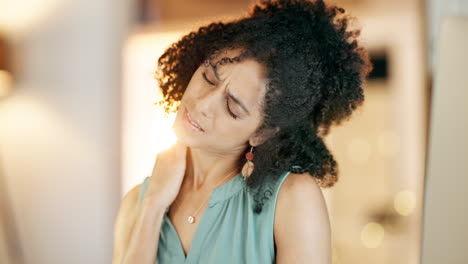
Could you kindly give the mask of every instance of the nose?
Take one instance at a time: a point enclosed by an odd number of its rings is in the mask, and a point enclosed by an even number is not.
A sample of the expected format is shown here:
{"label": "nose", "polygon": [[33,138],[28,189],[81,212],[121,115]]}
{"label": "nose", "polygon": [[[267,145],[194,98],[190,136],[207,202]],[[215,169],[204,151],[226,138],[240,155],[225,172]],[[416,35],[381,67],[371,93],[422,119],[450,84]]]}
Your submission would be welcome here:
{"label": "nose", "polygon": [[207,118],[207,119],[211,118],[213,114],[216,110],[218,106],[216,105],[220,103],[222,100],[222,89],[210,89],[199,93],[199,95],[196,99],[195,105],[195,109],[194,110],[200,114],[203,118]]}

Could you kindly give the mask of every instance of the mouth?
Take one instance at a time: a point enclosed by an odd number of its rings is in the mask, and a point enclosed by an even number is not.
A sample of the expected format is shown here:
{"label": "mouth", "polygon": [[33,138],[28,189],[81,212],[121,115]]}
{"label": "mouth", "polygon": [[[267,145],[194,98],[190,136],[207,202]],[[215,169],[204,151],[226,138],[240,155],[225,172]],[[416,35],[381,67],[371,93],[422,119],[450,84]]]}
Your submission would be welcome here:
{"label": "mouth", "polygon": [[184,114],[184,118],[186,122],[190,129],[195,130],[193,131],[205,132],[203,128],[200,126],[198,122],[191,117],[189,112],[187,108],[185,108]]}

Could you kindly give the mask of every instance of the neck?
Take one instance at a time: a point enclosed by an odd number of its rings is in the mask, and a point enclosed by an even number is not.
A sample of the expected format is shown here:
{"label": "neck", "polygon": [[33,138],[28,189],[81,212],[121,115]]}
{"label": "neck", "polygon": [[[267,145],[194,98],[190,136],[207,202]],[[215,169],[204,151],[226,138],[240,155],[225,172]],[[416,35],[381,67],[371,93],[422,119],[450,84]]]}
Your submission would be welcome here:
{"label": "neck", "polygon": [[225,153],[221,154],[200,149],[188,147],[187,152],[186,170],[183,182],[184,189],[191,191],[198,191],[202,189],[212,189],[217,187],[228,181],[238,174],[239,170],[236,166],[237,158],[241,155],[240,151],[233,153]]}

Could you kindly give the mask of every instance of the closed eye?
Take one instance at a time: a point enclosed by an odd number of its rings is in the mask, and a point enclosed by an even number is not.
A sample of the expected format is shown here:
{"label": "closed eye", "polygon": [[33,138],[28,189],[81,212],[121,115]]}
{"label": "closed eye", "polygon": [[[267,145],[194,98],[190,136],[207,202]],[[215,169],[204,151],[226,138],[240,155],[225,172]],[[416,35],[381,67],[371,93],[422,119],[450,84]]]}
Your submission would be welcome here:
{"label": "closed eye", "polygon": [[208,79],[205,73],[206,72],[202,72],[202,75],[205,80],[210,84],[214,86],[215,84]]}
{"label": "closed eye", "polygon": [[236,115],[230,110],[228,100],[229,102],[229,98],[226,98],[226,106],[229,113],[234,119],[236,119],[239,117]]}

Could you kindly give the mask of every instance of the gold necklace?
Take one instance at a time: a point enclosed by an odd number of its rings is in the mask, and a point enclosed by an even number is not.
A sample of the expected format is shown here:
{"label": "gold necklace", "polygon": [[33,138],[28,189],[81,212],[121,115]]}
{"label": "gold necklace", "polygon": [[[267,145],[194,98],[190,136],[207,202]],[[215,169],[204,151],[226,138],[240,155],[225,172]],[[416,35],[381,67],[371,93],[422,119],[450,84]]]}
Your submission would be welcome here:
{"label": "gold necklace", "polygon": [[[203,204],[204,204],[207,199],[205,199],[198,209],[197,209],[193,215],[188,214],[190,215],[187,217],[187,221],[191,224],[195,222],[195,216],[201,208]],[[230,173],[228,176],[223,178],[222,180],[218,182],[218,184],[223,181],[230,176],[232,175]],[[208,198],[211,196],[206,197]],[[208,193],[211,194],[211,193],[212,192]],[[179,208],[181,207],[179,206],[178,206]],[[237,173],[236,174],[237,176]]]}

